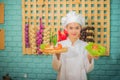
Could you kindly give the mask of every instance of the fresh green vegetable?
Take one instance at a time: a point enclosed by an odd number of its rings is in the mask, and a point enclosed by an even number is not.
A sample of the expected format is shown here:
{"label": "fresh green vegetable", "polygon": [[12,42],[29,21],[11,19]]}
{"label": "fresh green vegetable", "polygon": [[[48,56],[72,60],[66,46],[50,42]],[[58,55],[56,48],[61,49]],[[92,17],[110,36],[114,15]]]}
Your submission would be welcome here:
{"label": "fresh green vegetable", "polygon": [[52,40],[52,41],[54,45],[55,46],[57,42],[57,35],[55,35]]}
{"label": "fresh green vegetable", "polygon": [[98,44],[96,44],[91,42],[87,44],[89,45],[86,46],[87,51],[93,56],[101,56],[105,55],[106,49],[106,48]]}
{"label": "fresh green vegetable", "polygon": [[46,44],[41,44],[40,47],[40,49],[43,49],[41,50],[45,49]]}
{"label": "fresh green vegetable", "polygon": [[50,37],[50,42],[53,43],[54,47],[56,45],[57,41],[57,35],[53,35],[51,32]]}

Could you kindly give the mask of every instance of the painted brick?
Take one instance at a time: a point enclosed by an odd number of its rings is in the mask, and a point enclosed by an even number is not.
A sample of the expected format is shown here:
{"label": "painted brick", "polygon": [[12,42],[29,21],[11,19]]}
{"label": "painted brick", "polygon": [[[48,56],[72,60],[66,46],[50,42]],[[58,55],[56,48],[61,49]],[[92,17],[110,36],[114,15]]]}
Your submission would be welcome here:
{"label": "painted brick", "polygon": [[34,78],[34,79],[38,76],[36,74],[30,73],[29,75],[28,73],[28,78]]}
{"label": "painted brick", "polygon": [[12,10],[14,9],[10,10],[12,9],[8,10],[5,12],[5,15],[12,15],[10,16],[14,15],[12,16],[16,15],[16,10]]}
{"label": "painted brick", "polygon": [[117,27],[112,27],[111,30],[111,32],[118,32],[119,30],[119,28]]}
{"label": "painted brick", "polygon": [[21,37],[17,36],[15,37],[13,37],[13,41],[20,41],[18,42],[22,41]]}
{"label": "painted brick", "polygon": [[105,65],[97,65],[100,66],[100,70],[105,70],[103,71],[108,70],[112,70],[110,69],[111,65],[107,64]]}
{"label": "painted brick", "polygon": [[22,51],[22,48],[20,47],[17,47],[13,48],[13,51]]}
{"label": "painted brick", "polygon": [[33,71],[32,72],[36,74],[41,74],[42,73],[42,69],[40,68],[36,68],[38,69],[33,69]]}
{"label": "painted brick", "polygon": [[[5,10],[15,10],[20,9],[21,6],[17,5],[6,4],[9,5],[5,7]],[[15,12],[17,11],[12,11]],[[11,11],[10,13],[12,13]]]}
{"label": "painted brick", "polygon": [[98,60],[97,59],[96,64],[106,64],[106,60]]}
{"label": "painted brick", "polygon": [[13,61],[12,58],[8,58],[8,56],[5,60],[4,58],[4,62],[9,63],[11,63]]}
{"label": "painted brick", "polygon": [[118,74],[118,72],[116,71],[106,71],[106,75],[113,76],[119,75]]}
{"label": "painted brick", "polygon": [[111,48],[115,48],[115,49],[120,47],[119,45],[117,45],[111,44]]}
{"label": "painted brick", "polygon": [[28,67],[33,69],[37,67],[34,63],[31,63],[27,64]]}
{"label": "painted brick", "polygon": [[51,61],[51,59],[50,58],[46,58],[46,59],[42,61],[45,63],[50,63]]}
{"label": "painted brick", "polygon": [[17,23],[13,21],[6,21],[7,25],[10,25],[8,26],[12,25],[11,26],[16,25],[17,25]]}
{"label": "painted brick", "polygon": [[[5,21],[13,20],[13,21],[17,20],[21,20],[21,16],[16,16],[12,15],[14,16],[8,15],[6,15]],[[16,13],[17,15],[17,10]]]}
{"label": "painted brick", "polygon": [[32,58],[25,58],[21,61],[26,61],[24,62],[29,63],[33,61]]}
{"label": "painted brick", "polygon": [[7,52],[7,55],[11,58],[15,57],[15,60],[17,55],[16,53],[13,53],[13,50],[9,52]]}
{"label": "painted brick", "polygon": [[114,5],[110,7],[112,8],[110,9],[114,9],[112,10],[117,9],[120,7],[118,5]]}
{"label": "painted brick", "polygon": [[112,23],[110,23],[112,27],[110,28],[114,27],[112,28],[116,27],[119,27],[120,23],[119,25],[119,21],[114,21],[116,20],[112,21]]}
{"label": "painted brick", "polygon": [[111,34],[111,37],[119,37],[119,35],[120,37],[119,32],[114,32],[114,34]]}
{"label": "painted brick", "polygon": [[[27,68],[29,66],[25,63],[18,63],[17,66],[22,69],[23,68]],[[21,72],[22,72],[22,71],[21,70]]]}
{"label": "painted brick", "polygon": [[17,57],[17,59],[15,58],[13,58],[13,60],[15,63],[19,63],[23,60],[21,58]]}
{"label": "painted brick", "polygon": [[16,63],[10,62],[12,63],[8,63],[8,65],[10,68],[14,68],[18,66],[18,64]]}
{"label": "painted brick", "polygon": [[115,53],[113,54],[118,53],[119,53],[120,50],[119,49],[113,48],[112,50],[111,48],[111,53]]}
{"label": "painted brick", "polygon": [[120,76],[113,76],[112,75],[111,80],[119,80],[120,78]]}
{"label": "painted brick", "polygon": [[120,1],[118,0],[111,0],[112,5],[113,4],[117,4],[120,3]]}
{"label": "painted brick", "polygon": [[8,31],[19,33],[20,35],[20,32],[19,31],[23,29],[20,27],[16,27],[16,25],[12,26],[10,25],[6,28],[8,29],[4,31],[8,32],[6,31],[10,32]]}
{"label": "painted brick", "polygon": [[111,70],[118,71],[116,70],[120,71],[120,65],[110,65],[112,66],[111,69]]}
{"label": "painted brick", "polygon": [[5,60],[3,58],[8,56],[6,52],[4,51],[3,53],[2,50],[0,50],[0,57],[1,57],[0,61],[1,61]]}
{"label": "painted brick", "polygon": [[5,30],[6,32],[5,31],[6,36],[4,37],[8,37],[8,35],[15,35],[15,31],[14,33],[11,29],[10,31],[11,27],[7,28],[10,30]]}
{"label": "painted brick", "polygon": [[33,59],[33,63],[42,63],[44,61],[40,59],[42,58],[35,58],[37,59]]}
{"label": "painted brick", "polygon": [[1,62],[0,65],[0,67],[7,67],[9,65],[7,63],[3,62]]}
{"label": "painted brick", "polygon": [[32,69],[28,67],[29,68],[23,68],[22,71],[24,73],[35,73],[33,71],[35,70],[33,69]]}
{"label": "painted brick", "polygon": [[110,17],[111,18],[111,22],[112,21],[120,20],[119,19],[118,15],[115,15]]}
{"label": "painted brick", "polygon": [[111,80],[110,77],[111,76],[103,76],[105,75],[101,76],[99,80]]}
{"label": "painted brick", "polygon": [[0,68],[0,72],[3,72],[3,68],[1,66]]}
{"label": "painted brick", "polygon": [[120,12],[117,10],[110,13],[113,14],[118,14],[119,16]]}
{"label": "painted brick", "polygon": [[22,44],[17,42],[17,46],[20,47],[22,46]]}
{"label": "painted brick", "polygon": [[119,60],[120,56],[120,52],[119,54],[114,53],[116,54],[112,55],[114,54],[111,54],[111,58],[114,60]]}
{"label": "painted brick", "polygon": [[[5,41],[12,41],[12,37],[7,37],[6,36]],[[7,44],[8,46],[10,45],[8,44]]]}
{"label": "painted brick", "polygon": [[11,47],[6,46],[5,49],[5,51],[12,51],[14,49]]}
{"label": "painted brick", "polygon": [[117,62],[120,66],[120,60],[117,60]]}
{"label": "painted brick", "polygon": [[[17,42],[9,42],[9,44],[8,42],[6,46],[12,46],[13,47],[14,45],[14,48],[17,44]],[[9,40],[8,41],[13,41],[11,40],[13,39]],[[7,41],[7,39],[5,40]],[[12,37],[11,36],[11,38],[12,38]]]}
{"label": "painted brick", "polygon": [[114,37],[110,37],[112,38],[110,39],[112,43],[113,41],[113,43],[116,42],[117,43],[119,39]]}
{"label": "painted brick", "polygon": [[90,76],[89,75],[88,80],[100,80],[100,76],[93,75],[95,76]]}

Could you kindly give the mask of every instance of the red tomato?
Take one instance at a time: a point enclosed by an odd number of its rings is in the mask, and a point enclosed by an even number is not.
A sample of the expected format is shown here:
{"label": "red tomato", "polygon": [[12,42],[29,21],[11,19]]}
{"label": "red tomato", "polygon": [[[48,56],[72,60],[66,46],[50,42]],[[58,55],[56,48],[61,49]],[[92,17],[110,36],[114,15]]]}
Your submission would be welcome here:
{"label": "red tomato", "polygon": [[66,40],[67,38],[68,33],[65,29],[63,32],[59,30],[58,31],[58,41]]}
{"label": "red tomato", "polygon": [[68,33],[64,28],[64,32],[67,36],[68,34]]}
{"label": "red tomato", "polygon": [[92,47],[92,49],[97,50],[98,49],[98,45],[94,44]]}
{"label": "red tomato", "polygon": [[62,49],[62,45],[60,44],[58,44],[57,47],[53,48],[56,50]]}

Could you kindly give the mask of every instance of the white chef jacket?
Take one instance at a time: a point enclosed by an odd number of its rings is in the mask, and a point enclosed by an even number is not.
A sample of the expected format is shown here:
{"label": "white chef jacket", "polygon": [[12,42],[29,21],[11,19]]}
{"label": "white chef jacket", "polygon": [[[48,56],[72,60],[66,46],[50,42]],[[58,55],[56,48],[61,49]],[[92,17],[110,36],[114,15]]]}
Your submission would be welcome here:
{"label": "white chef jacket", "polygon": [[72,43],[68,37],[67,40],[62,41],[59,43],[61,43],[63,47],[68,47],[68,51],[64,53],[61,53],[61,56],[59,61],[55,55],[53,55],[53,59],[52,63],[53,67],[57,72],[58,70],[58,73],[57,80],[87,80],[87,78],[86,74],[92,70],[94,66],[94,62],[93,58],[91,63],[90,64],[87,56],[88,52],[85,49],[85,45],[86,47],[87,43],[78,39],[72,46]]}

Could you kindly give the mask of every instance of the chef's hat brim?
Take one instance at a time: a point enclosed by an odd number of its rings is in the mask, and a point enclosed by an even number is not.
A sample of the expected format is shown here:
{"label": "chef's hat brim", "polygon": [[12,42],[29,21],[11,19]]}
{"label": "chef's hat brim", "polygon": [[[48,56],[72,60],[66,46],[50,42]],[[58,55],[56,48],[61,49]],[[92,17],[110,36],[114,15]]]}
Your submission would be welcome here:
{"label": "chef's hat brim", "polygon": [[78,14],[77,15],[75,11],[70,11],[66,16],[62,17],[61,21],[62,25],[64,28],[70,23],[75,22],[79,24],[83,27],[85,24],[85,19],[82,15]]}

